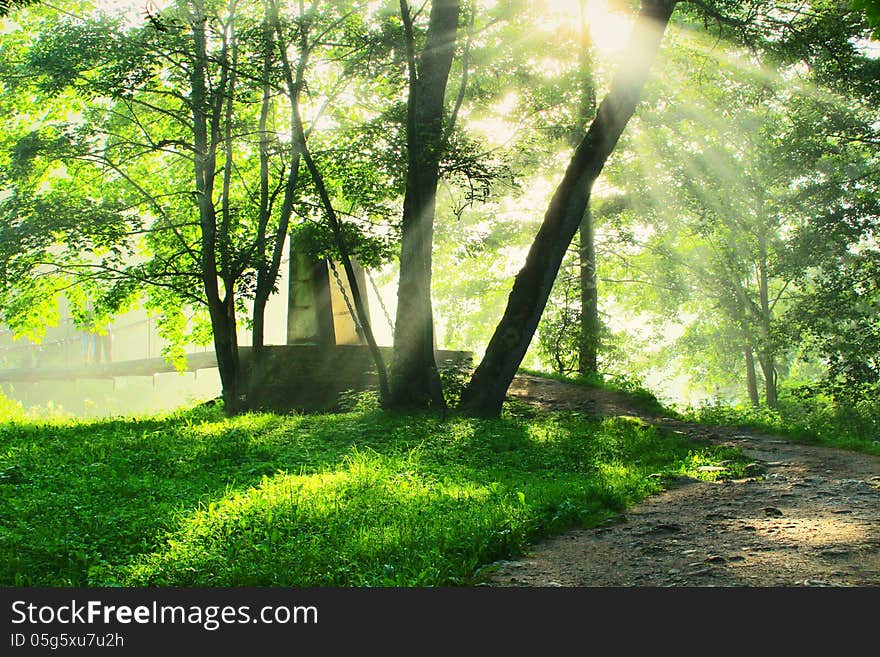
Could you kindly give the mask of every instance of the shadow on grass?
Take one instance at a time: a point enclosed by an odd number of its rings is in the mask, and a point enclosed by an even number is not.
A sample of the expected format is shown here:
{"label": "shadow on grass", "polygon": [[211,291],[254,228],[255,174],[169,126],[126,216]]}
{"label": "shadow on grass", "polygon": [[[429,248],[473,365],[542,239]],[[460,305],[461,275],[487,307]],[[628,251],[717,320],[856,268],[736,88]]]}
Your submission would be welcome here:
{"label": "shadow on grass", "polygon": [[367,412],[325,416],[245,416],[231,420],[202,412],[161,419],[60,424],[0,424],[0,487],[8,502],[0,512],[0,582],[6,585],[191,585],[198,586],[437,585],[468,584],[480,564],[519,553],[529,541],[576,524],[598,523],[660,487],[650,472],[687,469],[688,446],[639,423],[622,420],[588,420],[574,414],[555,414],[529,419],[480,420]]}

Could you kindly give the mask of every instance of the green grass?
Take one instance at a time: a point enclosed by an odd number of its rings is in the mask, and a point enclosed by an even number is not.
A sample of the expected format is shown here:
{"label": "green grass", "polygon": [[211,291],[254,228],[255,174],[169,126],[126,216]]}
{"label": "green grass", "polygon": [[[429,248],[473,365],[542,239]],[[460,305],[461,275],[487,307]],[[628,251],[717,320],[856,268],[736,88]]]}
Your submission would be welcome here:
{"label": "green grass", "polygon": [[681,412],[683,419],[707,425],[753,428],[787,438],[794,442],[832,447],[871,454],[880,455],[880,410],[875,403],[865,401],[842,405],[820,396],[801,398],[781,396],[778,410],[744,405],[709,404],[694,408],[689,408]]}
{"label": "green grass", "polygon": [[702,476],[697,467],[733,459],[730,474],[738,475],[745,461],[729,450],[694,445],[631,419],[588,419],[572,413],[521,417],[508,412],[499,420],[400,415],[369,411],[320,416],[249,415],[227,420],[218,409],[203,408],[155,418],[72,421],[8,420],[0,426],[0,586],[243,586],[425,586],[474,584],[484,564],[521,553],[536,539],[576,525],[594,525],[610,519],[631,504],[660,489],[666,475]]}

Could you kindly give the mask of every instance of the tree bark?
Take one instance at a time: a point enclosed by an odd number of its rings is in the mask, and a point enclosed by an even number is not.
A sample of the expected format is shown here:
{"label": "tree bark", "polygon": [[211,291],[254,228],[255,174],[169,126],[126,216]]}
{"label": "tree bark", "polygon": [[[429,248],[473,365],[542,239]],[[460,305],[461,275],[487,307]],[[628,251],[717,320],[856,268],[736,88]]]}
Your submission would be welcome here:
{"label": "tree bark", "polygon": [[[201,239],[201,276],[212,326],[214,347],[221,381],[225,413],[235,415],[240,408],[239,391],[240,374],[234,306],[234,290],[228,284],[221,298],[217,260],[217,213],[213,198],[217,164],[216,152],[220,140],[220,120],[222,104],[222,95],[212,104],[207,85],[208,66],[206,22],[201,6],[197,5],[194,9],[197,14],[192,17],[193,63],[190,75],[193,124],[194,170]],[[225,90],[227,78],[224,74],[218,87]]]}
{"label": "tree bark", "polygon": [[263,349],[265,336],[265,309],[271,291],[270,278],[271,271],[267,268],[266,252],[267,248],[266,238],[270,217],[269,162],[269,152],[270,138],[268,130],[268,121],[271,99],[271,71],[272,67],[273,33],[270,4],[266,2],[263,26],[263,61],[261,73],[262,97],[258,131],[260,136],[259,159],[259,214],[256,247],[259,264],[257,268],[257,280],[252,313],[252,345],[254,358],[260,358]]}
{"label": "tree bark", "polygon": [[596,270],[596,257],[592,216],[588,206],[579,228],[580,240],[580,285],[581,307],[578,365],[578,371],[583,377],[598,373],[598,362],[599,340],[601,327],[598,312],[598,292]]}
{"label": "tree bark", "polygon": [[390,406],[398,408],[445,408],[441,384],[434,356],[434,328],[431,295],[432,250],[436,195],[440,175],[439,168],[444,139],[444,100],[455,49],[460,7],[459,0],[433,0],[425,48],[416,63],[411,21],[407,2],[401,0],[401,9],[407,31],[409,46],[410,83],[407,116],[407,175],[401,231],[400,270],[398,286],[398,301],[394,333],[394,352],[390,384]]}
{"label": "tree bark", "polygon": [[747,386],[749,398],[751,406],[756,407],[760,404],[754,355],[751,345],[745,348],[745,356],[747,379]]}
{"label": "tree bark", "polygon": [[761,348],[759,354],[759,359],[765,383],[765,402],[769,408],[775,409],[778,405],[777,375],[775,365],[775,352],[773,341],[771,322],[772,314],[769,298],[768,263],[766,240],[762,235],[759,241],[760,259],[758,268],[759,280],[760,316]]}
{"label": "tree bark", "polygon": [[284,184],[284,194],[277,225],[273,236],[269,241],[268,232],[272,204],[269,188],[269,134],[267,130],[268,113],[271,101],[271,76],[273,60],[272,52],[275,45],[274,33],[278,35],[278,48],[282,53],[290,110],[289,123],[293,132],[299,119],[296,111],[304,85],[305,71],[309,56],[307,24],[301,27],[299,59],[294,72],[285,56],[287,44],[282,43],[278,3],[271,0],[266,0],[263,34],[265,52],[262,70],[263,82],[260,124],[260,213],[257,242],[257,251],[259,263],[254,303],[252,344],[255,358],[260,358],[264,341],[266,304],[274,289],[278,276],[293,209],[295,192],[298,186],[301,154],[297,140],[291,140],[287,178]]}
{"label": "tree bark", "polygon": [[[595,247],[595,229],[589,201],[579,228],[580,318],[578,342],[578,373],[583,376],[595,375],[598,371],[598,360],[600,328],[598,309],[597,265]],[[594,56],[587,15],[586,0],[580,0],[581,19],[579,29],[579,40],[580,50],[578,56],[583,88],[577,128],[572,135],[572,148],[576,146],[595,115],[597,102],[596,95],[593,60]]]}
{"label": "tree bark", "polygon": [[765,402],[768,408],[775,409],[778,407],[778,392],[777,377],[775,365],[775,359],[772,354],[766,354],[759,359],[765,383]]}
{"label": "tree bark", "polygon": [[627,51],[632,54],[616,76],[609,93],[603,101],[585,137],[576,150],[563,179],[554,195],[522,269],[517,276],[504,314],[495,331],[482,361],[475,371],[462,396],[461,409],[473,415],[498,416],[508,388],[530,344],[566,251],[582,220],[588,204],[592,187],[634,111],[676,4],[675,0],[644,0]]}
{"label": "tree bark", "polygon": [[222,301],[218,304],[210,304],[209,311],[211,320],[214,346],[221,382],[225,413],[230,416],[238,414],[243,408],[241,396],[241,371],[239,357],[237,337],[237,322],[231,293],[227,293]]}

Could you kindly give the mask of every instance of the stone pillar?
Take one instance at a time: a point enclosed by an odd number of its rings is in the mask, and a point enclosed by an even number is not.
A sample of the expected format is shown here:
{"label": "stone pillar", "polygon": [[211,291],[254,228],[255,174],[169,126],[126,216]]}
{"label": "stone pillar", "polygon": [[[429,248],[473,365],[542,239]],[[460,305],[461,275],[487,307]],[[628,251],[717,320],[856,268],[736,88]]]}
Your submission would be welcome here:
{"label": "stone pillar", "polygon": [[[337,345],[354,345],[365,344],[365,340],[362,332],[359,328],[359,324],[352,315],[355,310],[350,287],[343,267],[341,263],[335,263],[331,271],[331,279],[330,284],[334,327]],[[356,259],[352,257],[352,263],[358,285],[364,305],[369,313],[365,272],[363,268]]]}
{"label": "stone pillar", "polygon": [[336,338],[328,266],[326,260],[315,261],[306,254],[292,249],[290,254],[289,271],[287,338],[287,344],[317,344],[323,346],[335,346]]}

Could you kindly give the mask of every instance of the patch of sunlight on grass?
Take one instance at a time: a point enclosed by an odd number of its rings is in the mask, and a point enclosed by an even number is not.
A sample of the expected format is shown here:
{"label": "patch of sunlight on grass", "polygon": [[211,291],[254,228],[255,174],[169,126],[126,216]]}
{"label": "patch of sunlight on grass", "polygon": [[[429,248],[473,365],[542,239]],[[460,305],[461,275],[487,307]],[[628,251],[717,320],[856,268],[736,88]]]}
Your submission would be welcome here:
{"label": "patch of sunlight on grass", "polygon": [[5,498],[0,508],[0,583],[17,586],[165,585],[170,586],[436,586],[471,584],[482,565],[522,553],[532,541],[576,525],[596,525],[661,487],[663,476],[733,458],[721,448],[696,449],[686,440],[627,419],[595,420],[573,412],[484,420],[376,413],[323,416],[246,416],[230,420],[203,409],[174,416],[69,424],[0,423],[0,482]]}
{"label": "patch of sunlight on grass", "polygon": [[188,427],[191,433],[198,436],[213,436],[225,434],[231,430],[238,430],[256,432],[275,427],[279,422],[279,417],[267,414],[245,414],[231,418],[224,418],[214,421],[207,421]]}
{"label": "patch of sunlight on grass", "polygon": [[530,440],[536,443],[543,444],[557,442],[568,436],[568,432],[561,428],[549,423],[536,423],[528,426],[526,433]]}
{"label": "patch of sunlight on grass", "polygon": [[464,441],[473,439],[476,431],[475,422],[467,420],[460,420],[458,421],[453,421],[448,428],[448,434],[447,434],[452,441]]}
{"label": "patch of sunlight on grass", "polygon": [[[387,457],[370,450],[353,452],[338,469],[309,475],[280,474],[264,477],[259,485],[232,492],[181,517],[178,528],[169,537],[165,548],[138,560],[115,573],[104,572],[101,577],[129,584],[166,585],[246,585],[258,583],[293,586],[312,585],[397,585],[421,580],[421,572],[436,572],[428,566],[461,558],[463,552],[472,561],[471,547],[492,536],[500,526],[508,525],[524,508],[518,496],[510,496],[503,487],[465,482],[438,481],[418,469],[418,449],[402,457]],[[385,564],[381,569],[370,567],[377,562]],[[451,564],[440,573],[454,570]]]}

